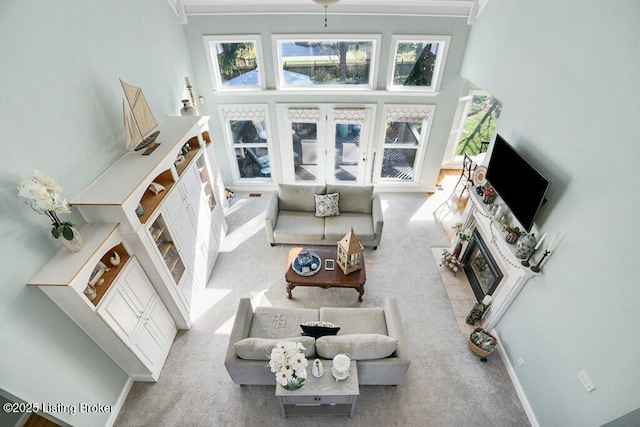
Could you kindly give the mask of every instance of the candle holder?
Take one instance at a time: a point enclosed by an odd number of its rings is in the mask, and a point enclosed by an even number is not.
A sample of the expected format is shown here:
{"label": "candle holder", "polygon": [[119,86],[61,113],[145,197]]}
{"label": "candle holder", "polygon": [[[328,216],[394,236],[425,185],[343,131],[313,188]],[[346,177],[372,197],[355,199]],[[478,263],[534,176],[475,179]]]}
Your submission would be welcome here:
{"label": "candle holder", "polygon": [[529,262],[534,254],[538,251],[537,250],[535,247],[533,250],[526,260],[521,261],[521,264],[526,267],[528,267],[530,266],[530,262]]}
{"label": "candle holder", "polygon": [[541,271],[540,265],[541,266],[547,256],[552,253],[548,250],[545,250],[541,259],[538,263],[537,265],[531,267],[531,271],[537,273]]}

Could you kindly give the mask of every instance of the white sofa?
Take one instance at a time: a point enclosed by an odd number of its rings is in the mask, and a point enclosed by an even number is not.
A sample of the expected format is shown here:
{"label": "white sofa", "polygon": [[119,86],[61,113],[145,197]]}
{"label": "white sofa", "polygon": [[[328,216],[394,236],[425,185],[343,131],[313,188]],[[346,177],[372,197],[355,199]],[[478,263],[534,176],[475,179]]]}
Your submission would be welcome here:
{"label": "white sofa", "polygon": [[[347,308],[325,307],[318,309],[259,307],[254,310],[248,298],[242,298],[239,303],[225,358],[225,365],[234,383],[242,385],[276,385],[276,380],[268,365],[270,349],[279,341],[285,338],[302,342],[307,347],[306,354],[311,363],[318,354],[321,340],[326,339],[323,351],[332,352],[327,348],[328,340],[341,341],[332,351],[351,353],[357,365],[359,385],[400,385],[410,364],[406,338],[396,298],[387,298],[384,308]],[[335,337],[322,337],[317,339],[301,336],[300,323],[319,320],[334,323],[342,328]],[[389,341],[397,342],[388,357],[375,358],[370,351],[377,343],[362,343],[370,337],[383,338],[385,347]],[[242,344],[252,344],[255,355],[247,356],[238,347]],[[237,356],[239,352],[248,359]]]}
{"label": "white sofa", "polygon": [[[375,250],[380,243],[384,223],[380,196],[373,193],[373,186],[339,185],[329,184],[325,186],[293,185],[280,184],[278,192],[272,194],[266,213],[265,226],[268,241],[273,247],[277,244],[322,245],[334,245],[347,234],[352,226],[359,241],[365,246],[371,246]],[[339,216],[315,217],[315,194],[339,193]]]}

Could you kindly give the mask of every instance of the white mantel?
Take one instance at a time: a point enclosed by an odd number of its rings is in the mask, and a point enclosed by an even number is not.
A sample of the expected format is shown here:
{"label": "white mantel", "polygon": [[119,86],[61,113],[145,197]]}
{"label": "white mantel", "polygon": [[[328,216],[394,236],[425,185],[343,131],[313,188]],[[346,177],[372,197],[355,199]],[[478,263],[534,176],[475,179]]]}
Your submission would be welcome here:
{"label": "white mantel", "polygon": [[[481,325],[484,329],[490,331],[495,327],[513,302],[530,277],[540,273],[533,273],[530,268],[522,266],[521,260],[515,256],[515,245],[508,244],[505,239],[506,233],[502,231],[498,222],[486,208],[480,197],[473,191],[469,191],[470,197],[463,216],[463,223],[468,225],[475,219],[475,227],[481,236],[492,256],[503,273],[503,277],[492,296],[492,304],[482,320]],[[454,241],[453,246],[458,242]]]}

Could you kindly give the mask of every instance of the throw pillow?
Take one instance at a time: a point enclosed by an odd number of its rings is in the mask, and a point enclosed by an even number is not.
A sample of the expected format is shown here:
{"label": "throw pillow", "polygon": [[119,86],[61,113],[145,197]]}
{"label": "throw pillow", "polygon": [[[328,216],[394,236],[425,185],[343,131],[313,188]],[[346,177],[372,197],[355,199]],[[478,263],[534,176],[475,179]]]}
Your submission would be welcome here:
{"label": "throw pillow", "polygon": [[302,336],[309,336],[317,339],[318,338],[327,335],[336,335],[340,329],[340,327],[334,324],[329,322],[319,321],[312,321],[310,322],[306,322],[300,325],[302,332]]}
{"label": "throw pillow", "polygon": [[319,357],[330,359],[341,353],[348,353],[353,360],[362,360],[381,359],[391,356],[397,347],[398,340],[385,335],[377,334],[350,334],[352,335],[330,336],[324,336],[316,340],[316,350]]}
{"label": "throw pillow", "polygon": [[339,193],[333,193],[331,194],[323,195],[315,194],[315,216],[319,217],[340,216],[339,207]]}
{"label": "throw pillow", "polygon": [[301,342],[305,348],[304,353],[307,358],[315,356],[315,349],[314,338],[310,337],[302,337],[298,336],[296,337],[272,339],[260,338],[246,338],[235,343],[234,346],[237,356],[242,359],[249,360],[269,360],[272,348],[281,341],[288,341]]}

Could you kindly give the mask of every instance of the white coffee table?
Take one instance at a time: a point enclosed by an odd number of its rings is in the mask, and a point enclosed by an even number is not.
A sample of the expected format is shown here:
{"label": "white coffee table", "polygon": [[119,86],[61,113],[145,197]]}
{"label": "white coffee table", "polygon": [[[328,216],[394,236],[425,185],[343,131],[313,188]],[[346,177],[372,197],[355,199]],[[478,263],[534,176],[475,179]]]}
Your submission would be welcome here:
{"label": "white coffee table", "polygon": [[298,415],[347,415],[353,418],[356,403],[359,392],[359,387],[356,361],[351,361],[349,378],[337,382],[331,372],[332,360],[323,360],[324,373],[322,377],[316,378],[310,373],[313,360],[309,360],[308,377],[304,385],[300,389],[292,391],[286,390],[280,385],[276,385],[276,397],[283,417]]}

